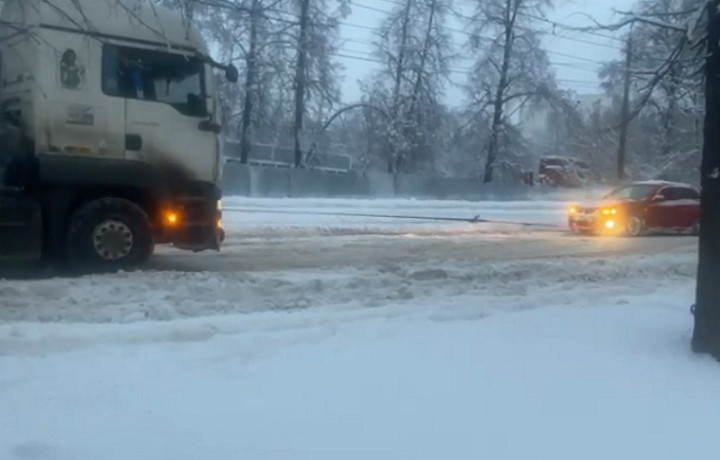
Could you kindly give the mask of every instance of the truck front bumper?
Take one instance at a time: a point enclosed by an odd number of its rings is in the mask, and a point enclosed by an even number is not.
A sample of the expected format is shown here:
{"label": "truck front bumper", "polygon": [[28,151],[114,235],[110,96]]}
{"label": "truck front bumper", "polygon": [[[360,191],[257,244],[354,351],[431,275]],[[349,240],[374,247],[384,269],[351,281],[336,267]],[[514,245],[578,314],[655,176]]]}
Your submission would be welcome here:
{"label": "truck front bumper", "polygon": [[209,198],[184,198],[172,200],[164,205],[160,218],[159,233],[155,239],[160,243],[171,244],[179,249],[197,252],[209,250],[218,251],[225,238],[225,232],[221,225],[222,212],[219,199]]}

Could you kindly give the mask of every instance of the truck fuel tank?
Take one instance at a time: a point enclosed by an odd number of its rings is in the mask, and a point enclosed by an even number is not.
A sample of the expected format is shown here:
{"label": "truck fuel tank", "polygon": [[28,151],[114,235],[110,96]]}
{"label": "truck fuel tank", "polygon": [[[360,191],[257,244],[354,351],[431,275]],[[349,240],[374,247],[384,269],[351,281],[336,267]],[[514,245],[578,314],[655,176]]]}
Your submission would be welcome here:
{"label": "truck fuel tank", "polygon": [[0,262],[4,265],[10,263],[27,262],[40,260],[42,256],[43,240],[43,223],[41,206],[39,202],[31,198],[25,197],[10,189],[0,189]]}

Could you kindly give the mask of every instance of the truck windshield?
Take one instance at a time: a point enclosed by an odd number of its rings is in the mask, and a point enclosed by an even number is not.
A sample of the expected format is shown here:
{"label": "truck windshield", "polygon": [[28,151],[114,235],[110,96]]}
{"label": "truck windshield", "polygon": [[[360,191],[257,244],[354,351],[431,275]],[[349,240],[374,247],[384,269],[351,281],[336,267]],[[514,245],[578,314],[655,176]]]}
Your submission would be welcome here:
{"label": "truck windshield", "polygon": [[179,54],[150,50],[110,45],[105,45],[103,51],[103,92],[110,96],[151,101],[168,104],[184,115],[195,117],[207,117],[206,95],[204,76],[204,63],[198,58]]}

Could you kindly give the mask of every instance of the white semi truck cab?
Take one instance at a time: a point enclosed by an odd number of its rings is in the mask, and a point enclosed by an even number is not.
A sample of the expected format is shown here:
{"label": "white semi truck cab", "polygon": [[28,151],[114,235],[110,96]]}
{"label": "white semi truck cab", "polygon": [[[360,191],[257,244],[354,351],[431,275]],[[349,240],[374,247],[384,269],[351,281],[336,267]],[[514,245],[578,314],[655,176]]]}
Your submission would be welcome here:
{"label": "white semi truck cab", "polygon": [[215,84],[215,70],[222,69],[230,82],[237,82],[238,69],[213,62],[199,33],[177,13],[150,4],[147,0],[137,1],[137,5],[111,0],[4,0],[0,40],[0,259],[62,258],[75,266],[94,269],[128,268],[147,261],[158,243],[194,251],[218,250],[224,233],[220,227],[221,207],[220,109]]}

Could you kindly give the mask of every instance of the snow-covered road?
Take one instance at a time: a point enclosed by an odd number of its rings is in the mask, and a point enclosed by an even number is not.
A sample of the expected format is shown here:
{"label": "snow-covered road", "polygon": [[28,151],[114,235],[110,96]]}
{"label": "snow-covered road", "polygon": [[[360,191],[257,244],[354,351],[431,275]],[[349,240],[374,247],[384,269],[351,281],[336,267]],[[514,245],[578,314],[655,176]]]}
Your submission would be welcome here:
{"label": "snow-covered road", "polygon": [[221,254],[190,254],[162,248],[148,271],[102,276],[0,281],[0,460],[47,459],[308,459],[435,460],[439,458],[558,459],[654,458],[671,460],[710,453],[711,430],[720,422],[717,363],[689,354],[690,314],[697,260],[695,237],[583,238],[558,230],[533,231],[520,226],[355,218],[327,214],[341,212],[483,217],[563,225],[565,202],[476,203],[395,201],[263,200],[226,199],[229,239]]}
{"label": "snow-covered road", "polygon": [[[555,225],[563,229],[565,225],[568,202],[540,200],[530,201],[484,202],[416,200],[277,199],[231,198],[224,199],[225,216],[224,223],[244,236],[301,236],[351,234],[397,234],[406,232],[421,233],[465,232],[478,233],[501,232],[516,232],[524,229],[516,225],[498,224],[474,224],[458,222],[436,222],[433,218],[471,219],[477,216],[482,219]],[[394,217],[368,217],[367,215],[390,216]],[[404,220],[403,216],[413,218]]]}
{"label": "snow-covered road", "polygon": [[[571,235],[566,231],[567,201],[481,202],[401,200],[325,200],[321,199],[289,200],[226,198],[224,223],[228,231],[228,239],[221,254],[190,254],[163,250],[151,266],[160,270],[196,271],[241,271],[248,272],[348,268],[375,268],[389,264],[404,263],[433,266],[456,261],[476,264],[510,260],[537,259],[578,256],[648,255],[679,251],[686,252],[695,250],[696,240],[690,238],[658,237],[633,240],[618,238],[584,238]],[[505,223],[433,222],[432,217],[470,219],[476,216]],[[403,216],[428,216],[426,220],[340,215],[365,214]],[[510,224],[506,222],[540,223],[544,227],[532,227]]]}
{"label": "snow-covered road", "polygon": [[560,291],[573,289],[575,283],[597,279],[599,287],[629,278],[662,279],[670,273],[693,275],[697,239],[685,237],[658,237],[635,239],[578,237],[559,230],[532,231],[513,225],[407,222],[396,219],[380,222],[365,218],[347,223],[345,216],[307,216],[302,211],[337,210],[398,214],[409,213],[436,216],[483,214],[505,219],[537,220],[549,223],[563,220],[564,202],[473,203],[453,202],[305,200],[262,200],[230,199],[231,208],[279,209],[297,214],[227,212],[228,240],[221,253],[194,254],[161,248],[148,271],[72,279],[0,280],[0,322],[135,322],[274,310],[291,310],[332,305],[381,306],[388,303],[414,303],[417,299],[440,297],[513,295],[528,305],[547,295],[544,286],[563,286]]}

